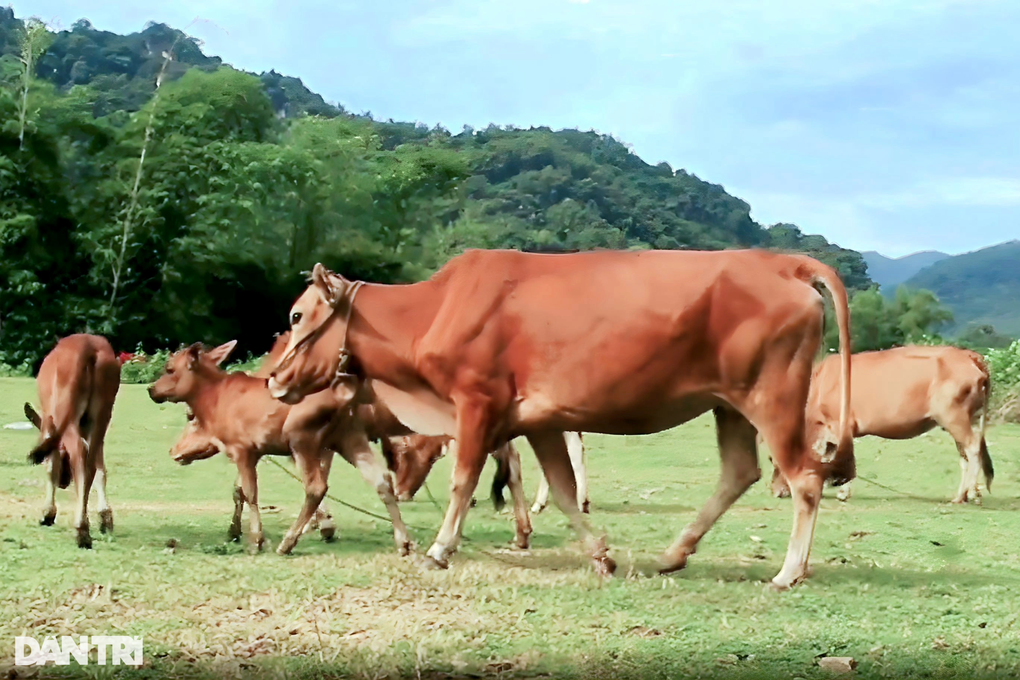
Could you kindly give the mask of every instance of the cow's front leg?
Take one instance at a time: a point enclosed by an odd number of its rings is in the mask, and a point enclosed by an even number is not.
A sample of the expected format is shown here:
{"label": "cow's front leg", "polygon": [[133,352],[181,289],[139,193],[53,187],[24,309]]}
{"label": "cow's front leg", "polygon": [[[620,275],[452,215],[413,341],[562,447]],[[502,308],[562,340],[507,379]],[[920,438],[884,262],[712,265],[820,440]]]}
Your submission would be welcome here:
{"label": "cow's front leg", "polygon": [[333,455],[333,451],[320,451],[318,440],[311,442],[298,444],[294,451],[294,461],[302,475],[305,494],[305,499],[297,517],[278,546],[277,553],[281,555],[286,555],[290,553],[298,541],[305,527],[311,520],[318,509],[327,491],[327,481],[320,460],[321,455]]}
{"label": "cow's front leg", "polygon": [[394,539],[399,555],[405,556],[411,553],[413,546],[408,530],[402,519],[393,487],[391,477],[371,449],[365,432],[359,428],[347,433],[343,438],[340,452],[341,456],[356,468],[367,483],[375,489],[390,516],[394,531]]}
{"label": "cow's front leg", "polygon": [[457,417],[457,439],[455,462],[451,480],[451,496],[442,527],[435,541],[426,554],[426,568],[448,568],[448,558],[456,551],[459,544],[466,515],[471,505],[471,500],[487,457],[485,438],[488,419],[484,403],[474,401],[458,404]]}
{"label": "cow's front leg", "polygon": [[567,516],[593,562],[596,572],[602,575],[610,575],[616,570],[616,563],[608,554],[608,549],[604,536],[596,538],[585,515],[581,512],[577,502],[578,496],[575,475],[569,456],[563,433],[554,430],[527,434],[528,439],[550,484],[554,502]]}

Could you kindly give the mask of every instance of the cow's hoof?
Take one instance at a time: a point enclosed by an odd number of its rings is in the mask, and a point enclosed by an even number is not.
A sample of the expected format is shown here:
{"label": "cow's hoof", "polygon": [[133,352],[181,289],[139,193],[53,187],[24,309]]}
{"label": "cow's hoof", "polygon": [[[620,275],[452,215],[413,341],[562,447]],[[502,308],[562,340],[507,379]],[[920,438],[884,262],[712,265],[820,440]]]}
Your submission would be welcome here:
{"label": "cow's hoof", "polygon": [[536,504],[530,508],[530,513],[533,514],[539,514],[544,510],[545,506]]}
{"label": "cow's hoof", "polygon": [[794,584],[793,583],[787,584],[781,583],[774,580],[769,582],[768,589],[774,592],[785,592],[790,590]]}
{"label": "cow's hoof", "polygon": [[585,514],[590,514],[590,502],[588,501],[584,501],[581,507],[581,512]]}
{"label": "cow's hoof", "polygon": [[951,503],[959,505],[965,503],[966,498],[962,498],[958,497],[951,500]]}
{"label": "cow's hoof", "polygon": [[791,494],[789,487],[781,487],[783,488],[773,489],[772,492],[773,496],[777,498],[789,498]]}
{"label": "cow's hoof", "polygon": [[687,554],[678,555],[667,553],[660,558],[660,567],[657,573],[664,575],[676,572],[682,570],[686,567],[689,555]]}
{"label": "cow's hoof", "polygon": [[232,525],[228,530],[228,542],[240,542],[242,535],[242,531],[240,527]]}
{"label": "cow's hoof", "polygon": [[104,534],[110,533],[112,534],[114,529],[113,514],[111,509],[107,509],[100,512],[101,522],[100,532]]}
{"label": "cow's hoof", "polygon": [[427,571],[445,570],[449,568],[449,564],[447,560],[438,560],[430,555],[426,555],[422,563],[423,569]]}
{"label": "cow's hoof", "polygon": [[263,537],[254,537],[250,539],[250,541],[247,550],[249,554],[255,555],[259,554],[262,550],[265,542]]}
{"label": "cow's hoof", "polygon": [[414,546],[412,540],[399,541],[398,539],[397,545],[398,555],[401,557],[406,557],[410,555],[414,552]]}
{"label": "cow's hoof", "polygon": [[517,536],[514,542],[514,546],[518,549],[523,550],[528,550],[530,546],[530,535],[521,535]]}
{"label": "cow's hoof", "polygon": [[51,526],[55,523],[55,519],[56,515],[55,514],[46,515],[40,519],[40,526]]}
{"label": "cow's hoof", "polygon": [[594,569],[597,575],[601,577],[609,577],[613,575],[617,568],[617,562],[607,555],[597,557],[593,557],[593,561]]}
{"label": "cow's hoof", "polygon": [[328,520],[320,524],[319,530],[320,536],[325,542],[330,542],[336,539],[336,527],[332,520]]}
{"label": "cow's hoof", "polygon": [[79,548],[84,549],[92,549],[92,540],[88,529],[83,530],[79,530],[77,537],[77,544]]}

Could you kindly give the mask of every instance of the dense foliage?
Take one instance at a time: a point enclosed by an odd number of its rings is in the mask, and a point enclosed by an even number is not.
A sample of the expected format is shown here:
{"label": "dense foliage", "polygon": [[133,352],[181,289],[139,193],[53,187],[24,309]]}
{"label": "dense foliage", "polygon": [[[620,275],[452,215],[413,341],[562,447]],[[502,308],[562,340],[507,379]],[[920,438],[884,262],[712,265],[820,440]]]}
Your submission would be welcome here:
{"label": "dense foliage", "polygon": [[[313,262],[322,261],[352,277],[389,283],[424,278],[467,246],[557,250],[603,248],[727,248],[751,246],[805,252],[837,267],[848,286],[858,292],[854,315],[867,315],[871,283],[862,257],[785,223],[766,228],[751,219],[749,206],[719,187],[666,164],[648,165],[612,136],[573,130],[489,128],[459,132],[351,115],[307,90],[299,80],[272,72],[258,76],[238,71],[207,55],[186,35],[157,23],[127,37],[99,31],[83,20],[55,35],[0,8],[0,351],[0,362],[12,366],[37,363],[59,335],[84,330],[106,334],[118,349],[140,346],[150,352],[197,340],[216,343],[237,338],[240,352],[265,352]],[[916,295],[895,302],[855,332],[861,347],[903,342],[922,331],[933,331],[945,317],[932,296]]]}

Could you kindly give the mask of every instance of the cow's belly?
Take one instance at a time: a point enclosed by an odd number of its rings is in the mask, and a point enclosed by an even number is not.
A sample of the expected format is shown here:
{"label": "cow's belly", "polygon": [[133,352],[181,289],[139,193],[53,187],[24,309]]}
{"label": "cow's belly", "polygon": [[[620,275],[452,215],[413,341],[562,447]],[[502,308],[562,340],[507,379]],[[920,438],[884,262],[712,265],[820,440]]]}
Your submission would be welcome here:
{"label": "cow's belly", "polygon": [[915,417],[913,418],[883,418],[863,423],[858,423],[857,436],[875,436],[886,439],[897,440],[911,439],[931,430],[936,426],[935,420],[925,417]]}

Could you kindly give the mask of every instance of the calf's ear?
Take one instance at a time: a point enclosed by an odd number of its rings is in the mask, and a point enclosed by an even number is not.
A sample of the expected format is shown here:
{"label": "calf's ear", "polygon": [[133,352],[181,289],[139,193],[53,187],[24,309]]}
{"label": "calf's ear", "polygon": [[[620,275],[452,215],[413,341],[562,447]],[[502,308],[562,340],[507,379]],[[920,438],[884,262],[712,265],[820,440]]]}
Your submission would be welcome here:
{"label": "calf's ear", "polygon": [[27,418],[37,429],[41,429],[41,418],[37,412],[34,409],[30,403],[26,402],[24,405],[24,411]]}
{"label": "calf's ear", "polygon": [[223,361],[227,359],[237,344],[237,340],[232,340],[207,352],[205,356],[217,366],[221,365]]}

